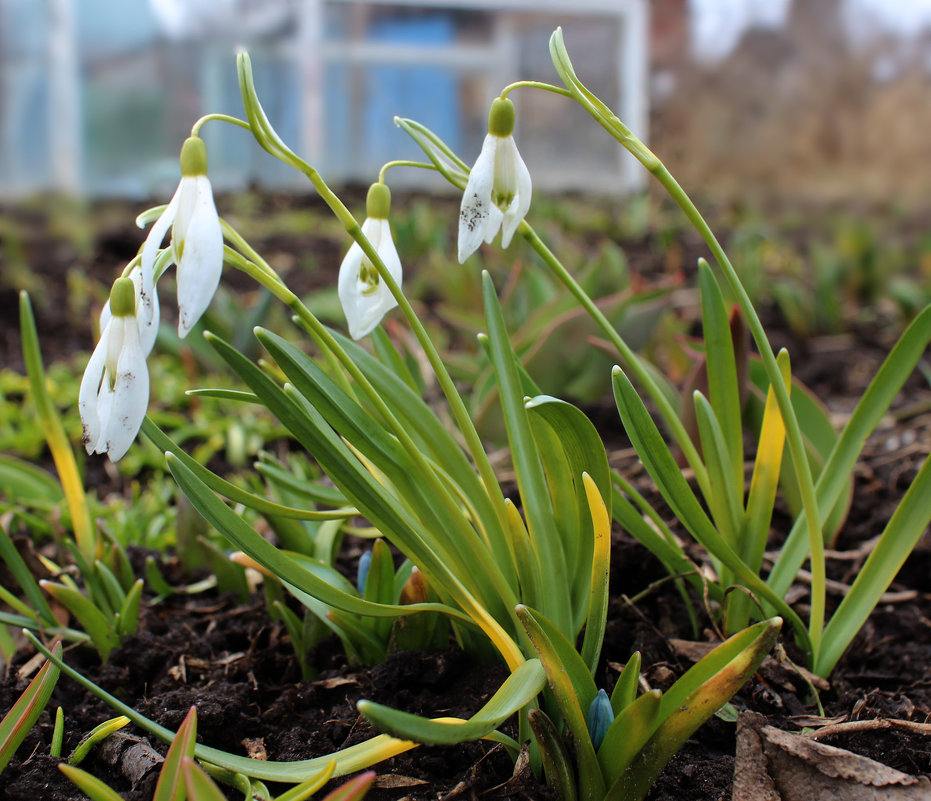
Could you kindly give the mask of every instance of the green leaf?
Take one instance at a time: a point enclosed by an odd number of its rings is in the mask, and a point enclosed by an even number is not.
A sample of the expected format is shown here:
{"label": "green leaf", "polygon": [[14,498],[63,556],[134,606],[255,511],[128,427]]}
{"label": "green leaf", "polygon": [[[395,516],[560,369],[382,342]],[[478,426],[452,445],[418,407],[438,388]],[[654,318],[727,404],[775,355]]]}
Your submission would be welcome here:
{"label": "green leaf", "polygon": [[539,454],[533,437],[516,364],[517,359],[511,347],[500,306],[490,277],[486,271],[483,275],[483,295],[491,356],[497,379],[501,404],[524,514],[536,557],[542,585],[550,590],[543,597],[542,611],[555,622],[562,631],[569,633],[572,625],[568,598],[564,588],[568,588],[564,553],[553,518],[553,511]]}
{"label": "green leaf", "polygon": [[611,786],[604,801],[639,801],[645,796],[666,763],[692,734],[742,687],[758,668],[776,642],[782,622],[778,617],[754,625],[736,634],[714,649],[682,676],[661,699],[659,715],[660,724],[629,767]]}
{"label": "green leaf", "polygon": [[[711,489],[710,496],[707,501],[717,528],[731,548],[738,549],[738,534],[743,515],[743,486],[742,463],[740,481],[735,484],[733,478],[734,472],[729,460],[728,445],[719,422],[709,402],[700,392],[696,391],[693,398],[704,459],[707,466]],[[724,583],[730,583],[727,579],[723,578]]]}
{"label": "green leaf", "polygon": [[30,505],[35,503],[58,504],[65,498],[59,482],[47,471],[31,463],[6,454],[0,454],[0,497],[4,496],[17,503]]}
{"label": "green leaf", "polygon": [[570,756],[553,723],[543,711],[537,708],[528,710],[527,719],[535,740],[540,750],[545,775],[551,786],[555,787],[558,797],[562,801],[576,801],[577,795],[576,779]]}
{"label": "green leaf", "polygon": [[740,558],[721,536],[708,519],[639,397],[622,371],[616,367],[614,371],[615,395],[622,420],[636,450],[652,478],[677,517],[704,548],[732,571],[736,579],[761,598],[771,604],[791,622],[799,638],[810,652],[810,641],[806,626],[796,612],[769,588]]}
{"label": "green leaf", "polygon": [[[191,756],[184,755],[181,760],[181,771],[187,796],[194,801],[228,801],[224,795],[213,781],[195,761]],[[183,801],[184,796],[178,796],[179,801]]]}
{"label": "green leaf", "polygon": [[93,801],[123,801],[122,797],[102,781],[94,776],[79,768],[63,763],[59,763],[57,768],[74,784]]}
{"label": "green leaf", "polygon": [[[195,752],[197,719],[196,707],[191,707],[177,732],[172,739],[162,767],[153,797],[153,801],[184,801],[187,797],[182,769],[183,759],[193,757]],[[192,801],[200,801],[197,797],[192,794]]]}
{"label": "green leaf", "polygon": [[509,717],[532,701],[543,689],[546,683],[546,675],[539,660],[533,659],[524,662],[510,675],[487,703],[474,715],[466,721],[452,718],[429,719],[403,712],[366,700],[359,701],[357,705],[360,712],[376,727],[396,737],[426,744],[449,745],[479,739],[489,734]]}
{"label": "green leaf", "polygon": [[847,593],[824,630],[823,646],[815,661],[814,671],[820,676],[828,676],[920,539],[931,521],[931,504],[927,501],[931,493],[931,457],[928,457],[907,491]]}
{"label": "green leaf", "polygon": [[743,440],[740,387],[738,381],[739,374],[730,320],[722,292],[707,261],[701,257],[698,261],[701,293],[702,320],[708,387],[708,397],[714,417],[720,426],[726,457],[721,460],[730,467],[730,473],[722,477],[728,486],[741,487],[741,501],[744,478],[743,473]]}
{"label": "green leaf", "polygon": [[277,549],[237,515],[172,454],[167,454],[169,468],[181,488],[212,526],[237,547],[282,580],[334,607],[351,613],[381,617],[389,617],[429,610],[465,617],[459,612],[441,604],[388,605],[374,604],[339,590],[317,576],[300,563],[295,557]]}
{"label": "green leaf", "polygon": [[119,613],[119,619],[117,625],[117,632],[121,642],[124,637],[136,634],[138,630],[139,614],[143,587],[144,583],[142,579],[138,579],[133,584],[126,596]]}
{"label": "green leaf", "polygon": [[261,496],[246,491],[227,481],[206,468],[187,454],[147,416],[143,422],[141,430],[162,452],[170,451],[204,482],[207,486],[236,503],[240,503],[261,513],[303,520],[323,520],[348,518],[357,513],[355,509],[347,508],[324,511],[299,509],[274,503]]}
{"label": "green leaf", "polygon": [[[819,513],[824,518],[840,499],[845,488],[849,487],[853,470],[867,438],[875,428],[924,353],[931,338],[931,305],[928,305],[912,322],[899,339],[871,382],[836,441],[816,481],[816,494]],[[777,594],[784,595],[794,580],[807,555],[808,542],[804,523],[801,518],[793,527],[767,580]]]}
{"label": "green leaf", "polygon": [[79,743],[68,760],[69,765],[77,766],[85,759],[95,745],[127,725],[131,721],[125,716],[118,717],[105,721],[92,729]]}
{"label": "green leaf", "polygon": [[611,703],[615,716],[619,715],[627,706],[635,700],[639,683],[642,658],[640,651],[635,651],[630,657],[617,681],[611,696]]}
{"label": "green leaf", "polygon": [[86,597],[72,587],[50,581],[41,581],[40,586],[50,594],[74,616],[88,634],[102,661],[106,662],[110,652],[119,645],[119,639],[115,626],[115,621],[109,618]]}
{"label": "green leaf", "polygon": [[662,693],[658,690],[652,690],[641,695],[623,709],[611,724],[597,753],[598,760],[604,776],[605,782],[609,787],[614,784],[632,762],[656,730],[661,721],[661,705]]}
{"label": "green leaf", "polygon": [[[6,566],[21,588],[32,611],[42,625],[48,627],[56,627],[58,624],[35,578],[7,533],[4,526],[0,523],[0,559]],[[9,604],[11,599],[6,599]]]}
{"label": "green leaf", "polygon": [[582,798],[601,799],[604,793],[604,782],[588,730],[585,713],[598,691],[587,666],[572,645],[550,620],[524,606],[518,606],[517,613],[539,657],[557,704],[571,735],[575,748],[580,787],[578,792]]}
{"label": "green leaf", "polygon": [[[4,770],[15,752],[35,723],[48,702],[61,670],[50,660],[39,671],[13,706],[0,721],[0,774]],[[56,644],[53,657],[60,657],[62,649],[60,644]]]}

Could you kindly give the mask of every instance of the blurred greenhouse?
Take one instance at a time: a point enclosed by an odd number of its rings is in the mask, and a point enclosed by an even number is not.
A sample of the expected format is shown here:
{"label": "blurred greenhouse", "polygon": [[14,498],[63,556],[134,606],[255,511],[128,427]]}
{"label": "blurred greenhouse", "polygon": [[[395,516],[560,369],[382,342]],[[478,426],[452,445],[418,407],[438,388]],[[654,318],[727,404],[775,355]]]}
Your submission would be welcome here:
{"label": "blurred greenhouse", "polygon": [[[13,197],[51,189],[73,194],[145,196],[176,182],[178,149],[197,117],[207,112],[240,113],[234,55],[243,46],[252,53],[258,89],[270,119],[285,140],[335,182],[369,181],[387,159],[419,157],[415,146],[392,124],[393,115],[412,117],[432,128],[468,161],[480,150],[489,102],[511,79],[555,79],[545,42],[556,25],[563,25],[581,71],[600,95],[612,99],[634,131],[646,136],[647,0],[416,0],[39,0],[0,0],[0,192]],[[537,92],[516,94],[523,152],[538,185],[554,189],[618,190],[643,184],[642,172],[593,126],[584,123],[584,112],[554,113],[555,97]],[[213,124],[203,130],[211,153],[211,176],[217,186],[230,190],[252,185],[276,188],[292,186],[301,178],[261,153],[242,130]],[[433,186],[423,171],[407,171],[403,178]]]}

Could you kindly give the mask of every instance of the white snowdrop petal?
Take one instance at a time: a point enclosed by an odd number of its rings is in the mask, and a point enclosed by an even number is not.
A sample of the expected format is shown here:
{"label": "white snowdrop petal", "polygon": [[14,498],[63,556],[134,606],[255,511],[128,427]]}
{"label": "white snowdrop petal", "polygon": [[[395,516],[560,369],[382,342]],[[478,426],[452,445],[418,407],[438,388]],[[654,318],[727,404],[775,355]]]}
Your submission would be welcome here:
{"label": "white snowdrop petal", "polygon": [[483,241],[491,241],[497,229],[495,222],[500,223],[500,215],[495,215],[496,208],[492,202],[491,196],[494,179],[495,153],[499,139],[489,133],[484,140],[482,149],[470,173],[461,203],[458,236],[458,261],[462,263],[475,252]]}
{"label": "white snowdrop petal", "polygon": [[178,332],[180,337],[185,337],[209,305],[217,289],[222,274],[223,258],[223,234],[213,199],[211,186],[206,176],[198,176],[195,202],[187,228],[181,256],[177,269],[179,316]]}
{"label": "white snowdrop petal", "polygon": [[103,375],[107,343],[108,329],[104,328],[101,339],[96,346],[85,369],[80,386],[78,403],[83,429],[83,442],[88,453],[94,453],[101,435],[101,425],[98,410],[98,395]]}

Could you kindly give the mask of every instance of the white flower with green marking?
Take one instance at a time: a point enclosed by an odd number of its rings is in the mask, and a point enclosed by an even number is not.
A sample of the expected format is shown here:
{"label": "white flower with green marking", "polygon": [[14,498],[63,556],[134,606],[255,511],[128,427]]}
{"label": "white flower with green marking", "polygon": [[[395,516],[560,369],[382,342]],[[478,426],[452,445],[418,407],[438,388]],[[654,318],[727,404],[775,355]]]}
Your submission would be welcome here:
{"label": "white flower with green marking", "polygon": [[461,264],[484,242],[491,243],[500,228],[502,234],[502,247],[508,247],[517,228],[529,209],[532,190],[530,174],[518,151],[513,135],[515,116],[513,103],[505,98],[495,98],[489,116],[488,132],[479,156],[470,173],[461,204],[458,239],[458,259]]}
{"label": "white flower with green marking", "polygon": [[209,305],[218,286],[223,266],[223,234],[213,198],[212,189],[207,173],[206,149],[200,137],[190,137],[184,142],[180,158],[182,178],[172,199],[154,224],[144,244],[142,256],[142,276],[144,285],[152,280],[155,260],[164,237],[170,226],[173,263],[177,264],[177,293],[179,309],[178,335],[184,338]]}
{"label": "white flower with green marking", "polygon": [[136,290],[132,278],[118,278],[114,283],[110,298],[110,316],[85,370],[79,392],[79,410],[83,426],[83,438],[87,453],[106,453],[112,462],[118,461],[127,451],[137,434],[146,413],[149,397],[149,379],[146,362],[146,355],[136,314]]}
{"label": "white flower with green marking", "polygon": [[[358,243],[354,242],[341,263],[338,281],[338,294],[347,322],[351,337],[357,340],[367,335],[378,325],[385,314],[397,305],[397,301],[376,268]],[[390,211],[390,192],[387,186],[381,183],[375,183],[370,187],[367,199],[367,217],[361,227],[362,232],[369,241],[399,287],[402,281],[402,268],[387,218]]]}

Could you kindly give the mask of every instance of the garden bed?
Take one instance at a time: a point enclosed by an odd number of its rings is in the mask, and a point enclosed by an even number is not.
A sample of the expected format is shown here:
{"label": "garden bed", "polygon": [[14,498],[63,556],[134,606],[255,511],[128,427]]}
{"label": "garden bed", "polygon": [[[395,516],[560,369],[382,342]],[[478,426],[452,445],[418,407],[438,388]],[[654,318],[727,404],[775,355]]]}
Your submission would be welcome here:
{"label": "garden bed", "polygon": [[[217,748],[274,760],[308,759],[361,741],[375,733],[355,709],[355,701],[364,697],[423,715],[469,716],[486,701],[507,675],[503,665],[474,665],[457,649],[395,654],[371,669],[349,664],[337,643],[329,642],[309,655],[318,678],[304,682],[283,626],[271,622],[259,594],[244,605],[227,595],[176,596],[144,608],[139,632],[114,651],[104,667],[89,648],[68,649],[65,660],[112,693],[164,726],[177,728],[191,704],[198,707],[198,740]],[[825,715],[819,715],[806,680],[786,662],[768,661],[732,701],[737,710],[757,711],[773,726],[791,731],[833,725],[835,733],[822,741],[870,757],[909,774],[931,774],[931,738],[919,728],[843,727],[842,722],[887,719],[924,724],[931,714],[931,542],[927,533],[820,693]],[[642,651],[644,680],[652,687],[666,688],[689,667],[694,651],[682,643],[694,639],[683,602],[654,556],[617,529],[613,534],[610,606],[606,636],[596,683],[609,691],[632,652]],[[829,577],[838,583],[834,603],[855,576],[931,446],[931,395],[924,380],[915,377],[868,444],[855,474],[854,501],[839,539],[828,556]],[[369,799],[525,799],[540,801],[553,797],[526,769],[517,772],[501,746],[480,742],[451,748],[419,748],[375,766],[379,777]],[[775,345],[789,345],[795,372],[841,421],[849,412],[893,341],[881,328],[862,328],[843,336],[798,341],[776,324],[767,328]],[[670,762],[649,797],[655,801],[729,798],[735,768],[736,724],[713,717]],[[51,250],[35,264],[46,294],[37,306],[45,360],[60,359],[93,344],[86,314],[60,315],[70,299],[64,274],[74,259]],[[0,777],[0,797],[7,799],[83,799],[48,756],[52,720],[47,711]],[[65,708],[65,755],[93,727],[116,713],[62,677],[49,706]],[[612,402],[587,409],[609,444],[612,464],[658,505],[659,498],[625,439]],[[127,778],[128,762],[113,747],[96,749],[82,766],[111,784],[127,799],[150,799],[156,770],[134,780]],[[86,277],[107,284],[137,245],[114,232],[79,259]],[[17,365],[16,296],[7,286],[0,295],[4,364]],[[25,683],[16,673],[30,656],[25,650],[9,666],[0,689],[0,710],[10,707]],[[126,480],[106,469],[102,457],[88,460],[88,472],[107,491],[123,491]],[[668,254],[651,251],[647,241],[636,243],[643,273],[666,273]],[[307,241],[302,246],[319,248],[335,264],[340,245],[325,238]],[[333,271],[304,278],[304,291],[327,282]],[[805,613],[805,583],[801,579],[794,606]],[[167,561],[163,570],[182,582],[182,566]],[[785,531],[789,518],[783,509],[772,528]],[[701,615],[706,641],[715,637],[707,615]],[[293,250],[294,242],[277,241],[271,250]],[[694,241],[683,245],[691,264]],[[789,641],[785,643],[789,656],[801,659]]]}

